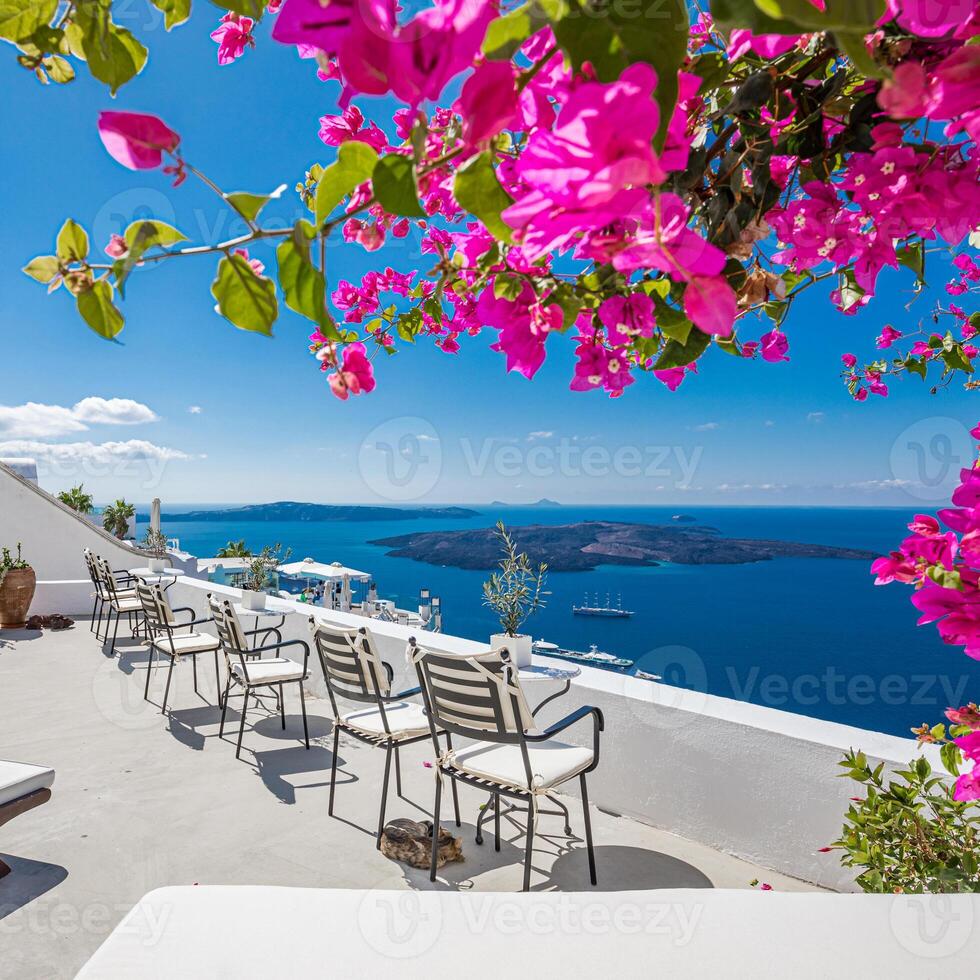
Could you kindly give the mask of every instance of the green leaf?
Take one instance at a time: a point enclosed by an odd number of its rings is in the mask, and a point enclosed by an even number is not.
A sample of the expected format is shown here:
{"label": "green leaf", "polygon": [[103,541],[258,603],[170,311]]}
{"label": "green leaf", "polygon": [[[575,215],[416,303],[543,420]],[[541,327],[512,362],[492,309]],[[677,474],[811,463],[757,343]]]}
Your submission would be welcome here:
{"label": "green leaf", "polygon": [[124,319],[121,313],[113,304],[114,291],[110,283],[105,280],[99,280],[90,288],[79,292],[75,298],[78,311],[90,328],[105,339],[114,339],[123,328]]}
{"label": "green leaf", "polygon": [[710,343],[711,337],[700,330],[692,330],[685,344],[674,340],[668,340],[661,355],[652,367],[656,370],[685,366],[693,362],[706,350]]}
{"label": "green leaf", "polygon": [[322,272],[313,265],[310,259],[310,238],[306,230],[310,225],[302,221],[295,226],[292,235],[277,246],[278,277],[286,305],[291,309],[312,321],[323,330],[330,324],[325,305],[325,281]]}
{"label": "green leaf", "polygon": [[372,175],[372,185],[376,199],[387,212],[397,215],[411,217],[423,217],[427,216],[419,203],[414,164],[411,158],[399,155],[389,155],[379,160],[374,168]]}
{"label": "green leaf", "polygon": [[532,4],[527,3],[509,13],[492,21],[489,25],[482,46],[483,52],[489,60],[509,60],[522,44],[542,23],[542,19],[536,15]]}
{"label": "green leaf", "polygon": [[261,195],[248,192],[233,192],[224,195],[227,202],[248,222],[254,221],[265,205],[271,200],[278,199],[287,188],[287,184],[282,184],[268,195]]}
{"label": "green leaf", "polygon": [[571,285],[564,283],[559,283],[552,291],[548,298],[550,302],[559,304],[563,313],[561,330],[567,330],[574,325],[584,306],[583,300],[577,295]]}
{"label": "green leaf", "polygon": [[76,6],[73,22],[67,32],[72,51],[85,60],[93,77],[107,84],[112,94],[141,71],[147,60],[147,50],[128,30],[113,23],[109,16],[109,8],[94,4]]}
{"label": "green leaf", "polygon": [[914,272],[918,282],[924,282],[925,255],[922,240],[902,246],[896,253],[899,262]]}
{"label": "green leaf", "polygon": [[971,362],[962,351],[962,348],[958,343],[949,350],[946,350],[941,354],[941,358],[948,368],[952,370],[959,370],[969,374],[974,373],[974,368]]}
{"label": "green leaf", "polygon": [[755,6],[765,15],[774,18],[787,20],[797,26],[813,30],[841,30],[860,33],[869,33],[885,11],[886,0],[827,0],[823,12],[808,0],[755,0]]}
{"label": "green leaf", "polygon": [[62,262],[83,261],[88,257],[89,243],[88,237],[84,229],[73,220],[68,218],[63,225],[57,236],[56,251],[58,257]]}
{"label": "green leaf", "polygon": [[940,757],[945,769],[952,775],[959,776],[959,769],[962,758],[961,750],[953,742],[947,742],[942,745],[940,749]]}
{"label": "green leaf", "polygon": [[278,305],[274,283],[270,278],[257,275],[245,258],[237,253],[221,258],[211,290],[218,304],[218,312],[238,328],[271,336],[271,328],[278,315]]}
{"label": "green leaf", "polygon": [[22,271],[38,282],[46,284],[52,281],[59,274],[59,259],[55,256],[38,256],[29,262]]}
{"label": "green leaf", "polygon": [[174,27],[186,22],[189,18],[191,10],[191,0],[150,0],[155,7],[165,14],[164,21],[165,28],[168,32]]}
{"label": "green leaf", "polygon": [[211,0],[215,5],[223,9],[238,13],[251,18],[257,22],[261,20],[266,8],[267,0]]}
{"label": "green leaf", "polygon": [[58,5],[58,0],[0,0],[0,37],[14,42],[23,40],[29,37],[39,28],[48,25],[55,15]]}
{"label": "green leaf", "polygon": [[339,146],[337,160],[323,171],[316,188],[315,207],[316,224],[320,227],[339,202],[358,186],[371,178],[378,161],[378,155],[374,149],[365,143],[358,141],[348,141]]}
{"label": "green leaf", "polygon": [[481,221],[495,238],[510,243],[512,239],[512,231],[501,217],[501,212],[512,204],[513,200],[500,184],[492,164],[492,155],[489,151],[478,154],[469,160],[457,171],[454,182],[454,197],[459,205],[470,212]]}
{"label": "green leaf", "polygon": [[125,257],[117,262],[113,268],[117,287],[123,292],[125,281],[132,269],[149,249],[155,246],[166,247],[186,240],[186,236],[175,228],[164,222],[153,219],[132,222],[126,229],[123,236],[128,246],[128,251]]}
{"label": "green leaf", "polygon": [[857,283],[852,270],[846,269],[839,277],[839,287],[842,312],[846,312],[864,297],[865,291]]}
{"label": "green leaf", "polygon": [[51,57],[43,60],[43,67],[48,73],[51,79],[58,84],[65,84],[71,81],[75,78],[75,72],[71,63],[61,56],[55,55]]}

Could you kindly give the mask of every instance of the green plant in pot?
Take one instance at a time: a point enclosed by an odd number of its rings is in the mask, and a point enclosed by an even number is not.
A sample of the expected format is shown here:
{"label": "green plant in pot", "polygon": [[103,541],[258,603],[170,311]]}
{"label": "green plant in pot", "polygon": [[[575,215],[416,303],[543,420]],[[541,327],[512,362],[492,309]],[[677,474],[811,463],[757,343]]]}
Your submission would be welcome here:
{"label": "green plant in pot", "polygon": [[503,556],[498,565],[499,570],[492,573],[483,586],[484,604],[492,609],[499,618],[502,632],[491,635],[491,648],[496,649],[506,647],[518,667],[527,666],[531,664],[532,637],[519,632],[522,625],[529,617],[546,604],[545,580],[548,565],[541,562],[535,569],[526,553],[520,552],[503,522],[499,520],[494,531],[501,543]]}
{"label": "green plant in pot", "polygon": [[130,521],[135,515],[135,507],[122,499],[118,499],[103,510],[102,515],[103,528],[120,539],[124,539],[128,531]]}
{"label": "green plant in pot", "polygon": [[148,563],[151,572],[158,573],[163,572],[167,566],[169,553],[166,536],[159,530],[150,527],[140,543],[140,549],[150,555]]}
{"label": "green plant in pot", "polygon": [[18,542],[16,557],[13,556],[10,549],[5,546],[0,553],[0,629],[22,628],[26,625],[27,615],[36,589],[36,575],[29,563],[22,558],[21,544]]}
{"label": "green plant in pot", "polygon": [[273,582],[278,567],[291,556],[291,549],[287,549],[285,554],[281,554],[281,544],[277,542],[274,546],[265,546],[258,554],[249,557],[244,568],[245,573],[242,589],[242,604],[246,609],[260,610],[265,608],[267,592],[266,591]]}

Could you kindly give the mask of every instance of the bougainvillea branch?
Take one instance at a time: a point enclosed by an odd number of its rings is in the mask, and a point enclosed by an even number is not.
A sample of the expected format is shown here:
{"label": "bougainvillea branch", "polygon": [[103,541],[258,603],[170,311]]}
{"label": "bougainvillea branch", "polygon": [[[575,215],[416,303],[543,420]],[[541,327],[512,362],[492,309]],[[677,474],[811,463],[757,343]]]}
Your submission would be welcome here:
{"label": "bougainvillea branch", "polygon": [[[206,183],[245,223],[249,232],[219,244],[193,245],[179,230],[155,219],[135,222],[104,245],[112,263],[92,261],[85,231],[69,220],[58,236],[56,252],[33,259],[24,271],[52,289],[65,284],[90,328],[111,339],[124,327],[118,300],[135,265],[219,254],[212,290],[218,312],[240,329],[270,334],[283,304],[312,323],[310,347],[338,398],[373,390],[376,355],[427,337],[449,355],[488,329],[508,368],[531,378],[562,343],[572,358],[570,388],[618,396],[644,374],[675,390],[710,350],[773,362],[787,361],[794,299],[815,284],[832,280],[829,302],[848,315],[872,304],[882,269],[908,274],[915,296],[925,292],[927,258],[945,252],[958,272],[933,322],[879,326],[875,359],[843,355],[845,385],[856,400],[888,393],[886,378],[912,373],[939,387],[960,379],[972,387],[978,314],[966,307],[977,292],[980,269],[969,252],[980,224],[978,76],[980,20],[972,0],[715,0],[693,20],[686,0],[651,1],[647,14],[599,0],[544,0],[512,6],[491,0],[440,0],[408,18],[389,0],[225,1],[226,13],[213,33],[219,65],[230,66],[256,44],[259,22],[274,17],[273,39],[313,61],[318,80],[340,83],[339,114],[321,117],[319,133],[333,160],[311,165],[295,189],[310,214],[287,229],[263,225],[262,210],[278,194],[228,193],[185,160],[181,136],[153,115],[105,112],[98,123],[108,153],[129,169],[162,169],[178,186],[189,176]],[[10,0],[21,15],[0,22],[0,35],[18,44],[21,62],[43,77],[65,76],[75,55],[114,91],[143,67],[145,48],[112,22],[110,0],[48,5]],[[334,233],[372,253],[414,231],[433,264],[424,274],[382,263],[356,283],[340,276],[329,288],[324,263],[326,238]],[[372,96],[392,96],[403,105],[382,125],[365,117]],[[275,273],[247,254],[251,242],[277,240]],[[156,0],[171,27],[187,19],[190,1]]]}

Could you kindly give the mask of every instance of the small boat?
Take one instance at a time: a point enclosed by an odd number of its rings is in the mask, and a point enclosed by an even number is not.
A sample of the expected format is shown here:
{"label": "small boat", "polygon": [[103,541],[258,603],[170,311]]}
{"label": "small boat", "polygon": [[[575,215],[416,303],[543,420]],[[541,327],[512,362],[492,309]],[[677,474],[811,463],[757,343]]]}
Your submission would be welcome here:
{"label": "small boat", "polygon": [[636,669],[634,676],[639,678],[654,681],[662,681],[662,676],[660,675],[649,672],[640,669]]}
{"label": "small boat", "polygon": [[625,658],[621,658],[599,650],[596,644],[592,644],[587,652],[564,649],[553,643],[539,639],[532,644],[532,652],[546,656],[550,656],[562,659],[585,663],[595,666],[623,669],[633,666],[634,661]]}
{"label": "small boat", "polygon": [[635,611],[623,609],[621,596],[618,597],[617,606],[613,607],[610,603],[609,595],[607,593],[605,606],[600,606],[597,593],[592,604],[589,604],[588,594],[586,593],[583,606],[572,606],[573,615],[613,618],[624,618],[633,616]]}

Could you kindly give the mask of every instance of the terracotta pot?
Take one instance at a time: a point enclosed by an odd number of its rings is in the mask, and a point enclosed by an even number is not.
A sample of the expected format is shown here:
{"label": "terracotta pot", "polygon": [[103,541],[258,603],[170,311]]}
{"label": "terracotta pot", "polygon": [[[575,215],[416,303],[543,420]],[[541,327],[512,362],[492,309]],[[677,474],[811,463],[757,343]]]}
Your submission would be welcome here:
{"label": "terracotta pot", "polygon": [[8,572],[0,585],[0,629],[23,628],[26,624],[28,612],[35,593],[36,581],[35,570],[29,569],[15,569]]}

